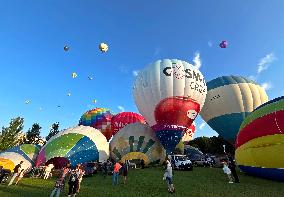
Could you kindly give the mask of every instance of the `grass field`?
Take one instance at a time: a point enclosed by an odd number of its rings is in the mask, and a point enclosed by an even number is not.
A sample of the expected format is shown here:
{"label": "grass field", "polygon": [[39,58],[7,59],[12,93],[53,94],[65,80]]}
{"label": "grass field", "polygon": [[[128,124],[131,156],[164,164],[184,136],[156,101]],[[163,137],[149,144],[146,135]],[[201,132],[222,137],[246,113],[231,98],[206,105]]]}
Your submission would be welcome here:
{"label": "grass field", "polygon": [[[139,197],[140,196],[146,197],[151,196],[181,196],[186,197],[191,196],[210,197],[217,196],[240,197],[244,196],[253,197],[284,197],[284,183],[276,182],[248,176],[239,173],[241,182],[240,184],[228,184],[226,175],[222,173],[222,169],[214,168],[196,168],[192,171],[174,171],[174,182],[176,189],[176,194],[168,194],[166,187],[166,183],[162,181],[163,171],[159,166],[155,168],[130,170],[127,184],[125,186],[122,182],[122,177],[119,177],[119,185],[113,187],[111,181],[111,175],[104,179],[100,174],[89,177],[83,179],[80,193],[76,196],[92,197],[127,196]],[[0,197],[48,197],[53,189],[54,183],[53,179],[48,180],[24,178],[17,187],[13,185],[8,188],[5,184],[0,185]],[[67,185],[65,185],[65,192],[60,196],[67,196]]]}

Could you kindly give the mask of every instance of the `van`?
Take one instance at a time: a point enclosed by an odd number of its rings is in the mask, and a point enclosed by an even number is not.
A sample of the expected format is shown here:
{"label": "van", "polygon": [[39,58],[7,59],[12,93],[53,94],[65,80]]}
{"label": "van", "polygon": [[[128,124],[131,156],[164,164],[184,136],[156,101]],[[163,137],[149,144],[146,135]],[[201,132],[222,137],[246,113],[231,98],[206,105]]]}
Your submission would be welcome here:
{"label": "van", "polygon": [[192,171],[193,169],[193,167],[192,162],[188,159],[186,155],[168,155],[169,160],[170,159],[173,169],[182,170],[188,170]]}

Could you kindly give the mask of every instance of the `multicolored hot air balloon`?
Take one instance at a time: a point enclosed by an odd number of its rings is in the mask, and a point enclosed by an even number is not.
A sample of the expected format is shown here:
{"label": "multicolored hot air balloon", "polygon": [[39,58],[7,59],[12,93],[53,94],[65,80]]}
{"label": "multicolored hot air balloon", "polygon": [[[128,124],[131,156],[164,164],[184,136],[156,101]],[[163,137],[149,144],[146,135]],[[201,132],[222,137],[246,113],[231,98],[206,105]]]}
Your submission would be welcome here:
{"label": "multicolored hot air balloon", "polygon": [[183,137],[182,138],[182,142],[187,142],[192,140],[195,132],[196,126],[195,122],[193,120],[193,122],[189,128],[187,129]]}
{"label": "multicolored hot air balloon", "polygon": [[97,129],[101,131],[107,139],[109,142],[109,140],[113,134],[112,135],[111,124],[111,120],[113,116],[112,112],[108,109],[104,108],[96,108],[91,110],[90,110],[83,114],[80,119],[79,124],[80,125],[86,126],[90,126]]}
{"label": "multicolored hot air balloon", "polygon": [[282,96],[265,103],[254,110],[243,122],[237,137],[236,144],[236,152],[235,154],[237,162],[242,171],[252,175],[266,178],[280,181],[284,181],[284,108],[284,96]]}
{"label": "multicolored hot air balloon", "polygon": [[139,122],[144,124],[146,123],[144,117],[139,114],[132,112],[121,112],[112,117],[111,122],[111,127],[113,135],[114,135],[121,129],[128,124],[135,123],[135,122]]}
{"label": "multicolored hot air balloon", "polygon": [[234,143],[241,124],[247,115],[251,113],[255,108],[269,100],[268,97],[264,89],[253,81],[244,77],[238,76],[223,76],[210,81],[207,84],[207,88],[208,90],[206,100],[203,108],[200,114],[202,118],[206,121],[209,126],[225,139],[233,144]]}
{"label": "multicolored hot air balloon", "polygon": [[134,95],[135,101],[140,113],[144,116],[146,120],[155,131],[158,138],[165,148],[168,154],[172,152],[176,145],[178,144],[185,132],[190,126],[204,104],[207,91],[206,83],[202,74],[197,68],[187,62],[175,59],[166,59],[162,60],[159,60],[147,66],[147,68],[140,72],[135,80],[133,93]]}
{"label": "multicolored hot air balloon", "polygon": [[124,161],[126,160],[139,161],[143,159],[146,165],[151,164],[158,163],[162,163],[166,156],[165,151],[149,125],[137,122],[135,123],[129,124],[124,127],[118,132],[114,135],[110,143],[110,153],[112,158],[117,161]]}
{"label": "multicolored hot air balloon", "polygon": [[2,166],[6,169],[10,169],[12,171],[16,165],[20,163],[22,161],[24,161],[23,165],[22,163],[22,168],[25,169],[25,172],[29,172],[34,165],[40,149],[41,148],[40,145],[28,144],[21,144],[23,145],[16,146],[0,153],[0,166]]}
{"label": "multicolored hot air balloon", "polygon": [[227,48],[228,44],[228,42],[227,41],[223,41],[219,44],[220,48]]}
{"label": "multicolored hot air balloon", "polygon": [[108,45],[104,43],[100,43],[99,48],[102,53],[109,51],[108,50]]}
{"label": "multicolored hot air balloon", "polygon": [[102,133],[98,130],[94,128],[86,126],[79,126],[67,129],[60,132],[47,141],[47,142],[40,151],[36,162],[36,166],[45,165],[51,163],[58,169],[63,167],[67,164],[70,163],[73,167],[81,163],[95,161],[102,161],[106,160],[109,156],[109,145],[106,139]]}

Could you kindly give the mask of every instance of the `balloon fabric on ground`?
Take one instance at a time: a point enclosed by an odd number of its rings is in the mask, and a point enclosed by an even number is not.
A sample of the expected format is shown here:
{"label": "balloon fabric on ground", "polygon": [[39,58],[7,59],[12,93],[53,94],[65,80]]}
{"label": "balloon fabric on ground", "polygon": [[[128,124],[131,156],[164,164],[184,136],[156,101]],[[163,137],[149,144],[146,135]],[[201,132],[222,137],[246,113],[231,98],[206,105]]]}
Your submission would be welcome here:
{"label": "balloon fabric on ground", "polygon": [[34,165],[40,149],[41,148],[39,145],[27,144],[21,144],[23,145],[16,146],[0,153],[0,166],[2,166],[6,169],[10,169],[12,171],[16,165],[20,163],[22,161],[24,161],[22,168],[25,169],[25,172],[29,172]]}
{"label": "balloon fabric on ground", "polygon": [[239,166],[243,171],[249,174],[280,181],[284,181],[284,108],[284,97],[282,96],[263,104],[254,110],[243,122],[237,137],[236,144],[236,159]]}
{"label": "balloon fabric on ground", "polygon": [[207,83],[208,92],[204,106],[200,113],[201,116],[206,123],[214,130],[220,135],[228,141],[234,144],[235,140],[241,124],[244,119],[248,115],[257,107],[267,101],[268,101],[268,97],[264,89],[259,85],[253,81],[244,77],[238,76],[223,76],[212,80]]}
{"label": "balloon fabric on ground", "polygon": [[111,120],[113,116],[112,112],[108,109],[104,108],[95,108],[84,113],[81,117],[79,123],[79,125],[88,126],[90,126],[99,130],[100,130],[107,139],[109,141],[112,135],[111,124]]}
{"label": "balloon fabric on ground", "polygon": [[113,137],[113,138],[110,142],[110,153],[112,158],[117,161],[121,161],[130,160],[137,161],[143,159],[147,165],[153,163],[151,164],[158,163],[162,163],[165,158],[165,151],[153,132],[153,131],[149,125],[137,122],[135,123],[129,124],[124,127],[117,132]]}
{"label": "balloon fabric on ground", "polygon": [[102,161],[106,160],[109,156],[109,147],[108,143],[106,139],[100,131],[94,128],[86,126],[76,126],[78,127],[71,128],[61,131],[56,135],[49,139],[42,149],[41,149],[36,162],[36,166],[44,165],[49,163],[53,163],[56,168],[60,168],[64,167],[69,162],[73,167],[81,163],[93,161]]}

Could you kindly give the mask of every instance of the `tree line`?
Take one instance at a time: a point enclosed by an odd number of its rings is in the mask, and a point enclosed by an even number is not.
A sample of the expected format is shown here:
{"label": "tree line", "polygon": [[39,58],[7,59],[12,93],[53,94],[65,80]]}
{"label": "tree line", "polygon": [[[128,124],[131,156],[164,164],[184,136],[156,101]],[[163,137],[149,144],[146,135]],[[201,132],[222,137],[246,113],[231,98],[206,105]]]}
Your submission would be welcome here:
{"label": "tree line", "polygon": [[41,131],[42,127],[37,123],[34,123],[31,128],[29,128],[27,132],[23,132],[24,126],[24,118],[18,117],[12,119],[11,120],[8,126],[3,126],[0,135],[0,151],[4,151],[5,150],[13,147],[17,145],[26,144],[40,144],[44,145],[46,141],[48,141],[52,136],[56,135],[59,131],[59,122],[56,122],[51,125],[50,130],[48,135],[44,138],[41,135]]}

